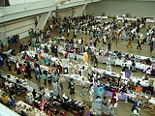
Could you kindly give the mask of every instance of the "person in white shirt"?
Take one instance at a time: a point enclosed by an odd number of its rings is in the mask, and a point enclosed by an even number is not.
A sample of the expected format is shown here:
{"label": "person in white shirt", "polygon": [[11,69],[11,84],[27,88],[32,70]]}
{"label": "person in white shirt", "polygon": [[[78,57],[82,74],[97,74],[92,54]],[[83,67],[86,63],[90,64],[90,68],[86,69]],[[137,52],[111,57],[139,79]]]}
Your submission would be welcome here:
{"label": "person in white shirt", "polygon": [[20,72],[19,67],[20,69],[19,64],[18,60],[17,59],[16,63],[15,67],[16,66],[15,68],[17,72],[18,75]]}
{"label": "person in white shirt", "polygon": [[86,87],[84,78],[83,77],[80,84],[81,86],[81,91],[80,92],[81,96],[85,96],[86,94],[86,89],[85,91]]}

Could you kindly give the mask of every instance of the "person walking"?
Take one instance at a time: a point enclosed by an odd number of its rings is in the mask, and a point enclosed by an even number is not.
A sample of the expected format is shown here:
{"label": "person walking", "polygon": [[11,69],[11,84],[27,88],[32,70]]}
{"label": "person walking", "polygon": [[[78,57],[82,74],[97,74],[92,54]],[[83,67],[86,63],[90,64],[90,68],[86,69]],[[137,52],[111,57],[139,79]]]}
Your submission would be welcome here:
{"label": "person walking", "polygon": [[127,47],[128,49],[128,47],[132,48],[132,40],[130,35],[129,37]]}
{"label": "person walking", "polygon": [[142,40],[138,39],[137,44],[137,49],[138,49],[142,50],[141,45],[141,41]]}
{"label": "person walking", "polygon": [[139,116],[140,111],[140,107],[139,109],[140,105],[139,101],[135,101],[131,109],[131,111],[134,115],[135,116],[135,115],[138,116]]}

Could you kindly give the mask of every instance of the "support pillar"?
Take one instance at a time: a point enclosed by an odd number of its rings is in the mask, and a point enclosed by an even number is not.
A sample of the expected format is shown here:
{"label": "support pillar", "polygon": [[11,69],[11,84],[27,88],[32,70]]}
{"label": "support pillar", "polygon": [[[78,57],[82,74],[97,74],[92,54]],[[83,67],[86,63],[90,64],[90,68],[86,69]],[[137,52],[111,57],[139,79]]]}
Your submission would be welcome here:
{"label": "support pillar", "polygon": [[45,13],[41,15],[37,25],[36,28],[38,30],[43,30],[46,24],[48,19],[51,14],[51,12],[47,12],[49,13]]}

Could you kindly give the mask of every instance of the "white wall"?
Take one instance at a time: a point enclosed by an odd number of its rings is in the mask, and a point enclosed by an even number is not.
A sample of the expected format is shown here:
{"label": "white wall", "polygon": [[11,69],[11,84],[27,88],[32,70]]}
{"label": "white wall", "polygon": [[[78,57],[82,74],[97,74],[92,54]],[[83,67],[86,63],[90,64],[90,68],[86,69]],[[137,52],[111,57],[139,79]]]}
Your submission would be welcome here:
{"label": "white wall", "polygon": [[150,1],[152,0],[143,0],[145,1],[141,0],[103,0],[97,3],[89,4],[87,7],[87,11],[86,9],[87,14],[100,15],[104,12],[106,13],[104,14],[111,16],[120,15],[128,13],[133,14],[135,16],[142,16],[155,17],[155,12],[154,14],[155,8],[155,2],[154,0]]}
{"label": "white wall", "polygon": [[9,0],[10,4],[10,5],[14,5],[19,4],[31,2],[44,1],[46,0]]}
{"label": "white wall", "polygon": [[72,8],[67,8],[69,9],[64,9],[59,11],[58,14],[59,17],[64,18],[62,17],[67,17],[72,16],[72,11],[73,13]]}
{"label": "white wall", "polygon": [[31,19],[27,19],[22,21],[23,20],[19,20],[16,22],[11,21],[13,22],[9,22],[9,24],[1,24],[0,27],[0,32],[4,32],[5,34],[6,39],[8,37],[10,37],[16,34],[19,34],[20,36],[20,38],[24,38],[28,36],[29,36],[28,31],[30,28],[35,28],[35,18],[29,18]]}
{"label": "white wall", "polygon": [[58,14],[58,16],[62,18],[65,17],[70,17],[68,16],[72,17],[73,15],[73,17],[82,16],[83,15],[84,5],[80,6],[79,6],[72,8],[64,9],[59,11]]}

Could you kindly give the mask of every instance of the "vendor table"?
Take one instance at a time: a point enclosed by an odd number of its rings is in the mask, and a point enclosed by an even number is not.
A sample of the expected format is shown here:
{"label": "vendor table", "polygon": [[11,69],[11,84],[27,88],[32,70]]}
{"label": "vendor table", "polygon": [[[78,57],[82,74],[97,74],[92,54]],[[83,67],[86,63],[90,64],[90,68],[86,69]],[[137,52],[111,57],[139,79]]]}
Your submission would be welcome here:
{"label": "vendor table", "polygon": [[108,19],[108,16],[95,16],[95,19]]}
{"label": "vendor table", "polygon": [[[115,65],[119,66],[124,67],[125,65],[130,68],[132,65],[132,64],[131,60],[129,60],[125,62],[123,61],[125,60],[116,59],[115,61]],[[151,66],[137,62],[135,63],[136,65],[134,66],[138,69],[145,71],[150,67],[151,67]]]}
{"label": "vendor table", "polygon": [[129,18],[127,17],[117,16],[117,20],[123,20],[124,19],[130,21],[137,21],[137,18],[131,18],[133,17]]}
{"label": "vendor table", "polygon": [[[44,112],[39,110],[40,109],[35,108],[33,109],[32,106],[31,106],[28,104],[22,101],[19,101],[15,104],[17,105],[19,109],[17,110],[22,110],[27,113],[29,114],[29,116],[33,116],[32,115],[34,116],[47,116]],[[29,109],[32,109],[32,111],[31,110],[29,113]],[[33,111],[33,114],[31,115],[31,114]]]}
{"label": "vendor table", "polygon": [[[91,84],[86,77],[83,77],[84,76],[76,75],[76,74],[69,75],[67,74],[67,75],[64,75],[66,77],[67,81],[70,78],[74,79],[76,83],[76,85],[81,85],[82,82],[84,82],[85,83],[85,85],[90,85]],[[84,78],[84,81],[81,79]],[[68,78],[68,79],[67,78]]]}
{"label": "vendor table", "polygon": [[154,29],[155,27],[151,28],[146,34],[148,36],[153,34],[154,33]]}
{"label": "vendor table", "polygon": [[[30,83],[29,80],[24,79],[26,80],[20,79],[18,78],[10,74],[9,73],[10,77],[9,79],[6,74],[3,73],[1,74],[3,78],[4,78],[10,82],[14,83],[21,86],[21,87],[25,88],[29,91],[33,91],[33,86],[32,88]],[[16,79],[17,81],[17,78],[20,82],[21,83],[17,83]]]}
{"label": "vendor table", "polygon": [[155,106],[155,98],[152,97],[149,101],[149,103],[150,103]]}
{"label": "vendor table", "polygon": [[[94,71],[99,73],[100,74],[104,74],[110,76],[110,77],[114,77],[119,78],[120,76],[120,74],[118,74],[120,73],[110,72],[106,70],[94,68],[92,66],[92,70],[94,70]],[[146,80],[145,81],[140,78],[136,77],[131,77],[132,81],[135,83],[137,83],[139,81],[142,86],[145,87],[149,86],[149,82],[150,81]],[[124,72],[123,75],[122,74],[121,78],[126,80],[129,81],[129,79],[125,78]]]}
{"label": "vendor table", "polygon": [[[126,94],[127,93],[119,93],[118,98],[120,100],[122,100],[126,102],[127,103],[128,102],[128,98]],[[112,97],[112,94],[114,94],[110,91],[104,90],[103,93],[103,95],[107,96]]]}
{"label": "vendor table", "polygon": [[[122,59],[115,58],[111,58],[111,60],[110,60],[112,65],[114,65],[124,67],[125,65],[130,68],[132,65],[132,64],[131,60],[126,60],[126,61]],[[138,62],[135,62],[136,66],[135,64],[135,68],[145,71],[152,66]],[[96,52],[96,57],[99,63],[106,63],[107,59],[108,61],[108,56],[103,56],[99,55],[98,56]],[[136,58],[140,60],[144,60],[150,58],[148,57],[136,55],[135,56]],[[118,57],[114,54],[116,53],[111,53],[113,52],[109,53],[113,55],[111,56],[110,57],[114,56],[112,57]],[[151,62],[153,63],[154,61],[155,60],[151,58]]]}

